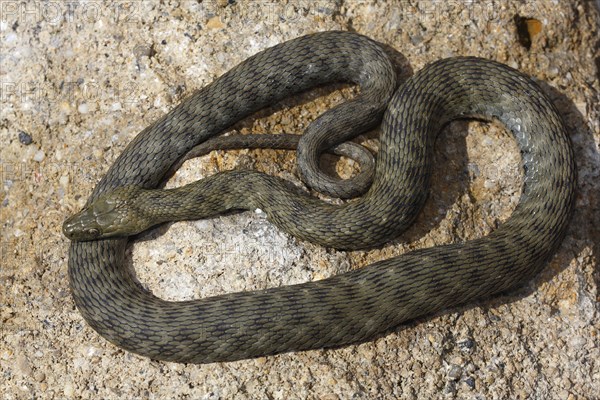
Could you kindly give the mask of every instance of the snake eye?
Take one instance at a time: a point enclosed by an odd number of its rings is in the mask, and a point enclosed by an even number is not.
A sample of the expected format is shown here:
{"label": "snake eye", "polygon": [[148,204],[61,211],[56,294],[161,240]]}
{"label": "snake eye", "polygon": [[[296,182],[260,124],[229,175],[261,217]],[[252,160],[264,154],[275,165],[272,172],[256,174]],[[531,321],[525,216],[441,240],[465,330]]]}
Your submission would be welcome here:
{"label": "snake eye", "polygon": [[86,232],[88,234],[91,236],[95,237],[99,235],[99,230],[95,228],[89,228],[91,229],[87,229]]}

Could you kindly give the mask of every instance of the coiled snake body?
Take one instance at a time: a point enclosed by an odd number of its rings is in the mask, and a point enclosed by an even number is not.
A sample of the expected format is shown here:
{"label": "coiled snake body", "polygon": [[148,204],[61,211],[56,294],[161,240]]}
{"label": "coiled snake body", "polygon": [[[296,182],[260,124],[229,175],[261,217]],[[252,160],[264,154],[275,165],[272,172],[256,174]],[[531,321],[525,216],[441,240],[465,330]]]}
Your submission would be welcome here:
{"label": "coiled snake body", "polygon": [[[200,363],[235,360],[295,350],[323,348],[364,341],[407,320],[511,288],[536,274],[562,241],[573,204],[574,176],[573,154],[561,120],[552,104],[529,77],[497,62],[467,57],[445,59],[426,66],[396,89],[392,66],[378,45],[362,35],[345,32],[324,32],[298,38],[258,53],[190,97],[138,135],[115,162],[93,192],[85,209],[65,222],[64,232],[70,238],[69,275],[75,303],[89,324],[104,337],[122,348],[156,359]],[[521,151],[525,181],[519,203],[509,220],[488,236],[468,242],[418,250],[320,281],[259,291],[227,294],[194,301],[167,302],[138,287],[124,263],[127,235],[166,220],[200,218],[228,210],[261,208],[278,227],[300,238],[337,248],[350,249],[379,245],[397,236],[411,223],[426,199],[434,141],[441,128],[453,119],[473,116],[499,119],[515,136]],[[280,99],[319,84],[342,80],[360,84],[362,96],[325,114],[311,126],[312,131],[299,145],[300,169],[313,186],[339,185],[315,170],[319,154],[360,131],[376,125],[385,109],[373,183],[364,196],[340,205],[329,204],[292,189],[280,179],[252,171],[223,172],[182,188],[167,190],[140,190],[156,188],[174,163],[195,146],[216,135],[240,119]],[[130,215],[131,210],[145,210],[149,216]],[[132,198],[137,199],[125,212],[121,208]]]}

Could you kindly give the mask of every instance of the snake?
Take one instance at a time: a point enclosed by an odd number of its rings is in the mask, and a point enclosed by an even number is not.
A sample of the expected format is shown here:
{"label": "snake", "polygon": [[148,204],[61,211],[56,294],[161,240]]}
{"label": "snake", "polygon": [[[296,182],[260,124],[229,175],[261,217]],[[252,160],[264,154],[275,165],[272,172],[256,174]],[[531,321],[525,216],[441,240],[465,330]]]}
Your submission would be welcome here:
{"label": "snake", "polygon": [[[370,341],[411,320],[504,292],[533,278],[551,258],[564,238],[573,208],[576,170],[568,132],[554,104],[532,78],[499,62],[470,56],[451,57],[431,62],[398,85],[393,64],[382,44],[355,32],[327,31],[298,37],[258,52],[180,102],[177,106],[140,132],[123,151],[96,186],[83,209],[63,223],[63,232],[70,240],[68,273],[73,300],[86,322],[104,338],[123,349],[154,359],[187,363],[224,362],[312,349],[333,348]],[[428,195],[436,137],[450,121],[467,118],[498,120],[514,137],[520,150],[523,180],[519,201],[509,218],[487,236],[467,241],[419,249],[321,280],[260,290],[237,292],[186,301],[166,301],[142,288],[127,265],[126,252],[132,235],[162,222],[214,217],[224,212],[261,209],[276,227],[300,239],[335,249],[350,250],[378,247],[397,237],[414,222]],[[196,147],[216,137],[242,119],[289,96],[335,81],[358,85],[360,92],[354,98],[329,110],[313,121],[297,143],[298,170],[311,187],[338,185],[341,179],[319,170],[318,161],[322,153],[364,131],[380,125],[374,175],[364,195],[338,202],[327,201],[286,180],[253,170],[222,171],[184,186],[170,189],[160,188],[170,169]],[[346,190],[343,184],[331,194],[351,195],[354,189]]]}

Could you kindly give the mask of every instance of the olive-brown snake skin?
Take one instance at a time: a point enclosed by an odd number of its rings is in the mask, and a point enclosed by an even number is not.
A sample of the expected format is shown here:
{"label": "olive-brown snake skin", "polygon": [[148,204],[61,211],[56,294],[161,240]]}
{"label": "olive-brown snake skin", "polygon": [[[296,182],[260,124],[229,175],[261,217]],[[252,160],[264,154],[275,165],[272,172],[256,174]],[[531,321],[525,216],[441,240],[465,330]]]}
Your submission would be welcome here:
{"label": "olive-brown snake skin", "polygon": [[[88,323],[105,338],[124,349],[155,359],[200,363],[236,360],[296,350],[324,348],[365,341],[408,320],[506,290],[533,277],[561,244],[573,205],[575,172],[571,147],[562,122],[553,105],[530,78],[500,63],[471,57],[448,58],[428,65],[396,89],[394,70],[380,46],[364,36],[347,32],[323,32],[294,39],[258,53],[189,97],[162,118],[142,131],[126,148],[94,190],[83,211],[65,222],[64,233],[70,238],[69,273],[74,301]],[[236,293],[183,302],[163,301],[139,287],[125,264],[126,236],[165,220],[209,217],[230,209],[262,209],[276,226],[299,238],[336,248],[355,249],[380,245],[396,237],[411,224],[427,196],[435,137],[450,120],[472,116],[498,119],[515,135],[523,159],[524,183],[520,200],[511,217],[489,236],[464,243],[421,249],[320,281],[256,291]],[[193,147],[218,134],[242,118],[289,95],[332,81],[353,82],[361,86],[361,96],[322,116],[299,146],[300,169],[312,186],[340,185],[312,168],[322,151],[376,125],[384,112],[374,179],[366,195],[335,206],[298,191],[280,179],[254,171],[226,171],[178,189],[141,191],[158,187],[171,167]],[[136,215],[132,219],[119,208],[129,195],[138,202],[129,209],[147,209],[151,214],[146,222]],[[114,227],[114,218],[124,223],[126,228]],[[348,194],[343,185],[332,193]]]}

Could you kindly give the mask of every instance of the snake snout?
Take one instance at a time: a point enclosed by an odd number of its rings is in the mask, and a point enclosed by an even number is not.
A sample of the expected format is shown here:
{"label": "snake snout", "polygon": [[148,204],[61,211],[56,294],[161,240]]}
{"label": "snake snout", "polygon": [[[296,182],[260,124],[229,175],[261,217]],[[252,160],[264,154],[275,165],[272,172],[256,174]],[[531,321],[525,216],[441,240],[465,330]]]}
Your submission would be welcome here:
{"label": "snake snout", "polygon": [[125,237],[139,233],[153,224],[131,203],[131,199],[135,199],[139,194],[139,188],[121,187],[100,196],[91,204],[78,213],[66,220],[63,225],[63,232],[65,236],[74,241],[86,241],[119,237]]}
{"label": "snake snout", "polygon": [[85,208],[80,212],[68,218],[63,224],[63,234],[72,241],[85,241],[97,239],[101,236],[101,230],[92,215],[89,208]]}
{"label": "snake snout", "polygon": [[96,201],[87,206],[78,213],[67,219],[63,225],[63,232],[65,236],[74,241],[85,241],[108,238],[118,236],[126,236],[126,232],[122,232],[122,227],[131,218],[127,218],[127,209],[122,206],[123,202],[115,196],[114,192],[99,197]]}

